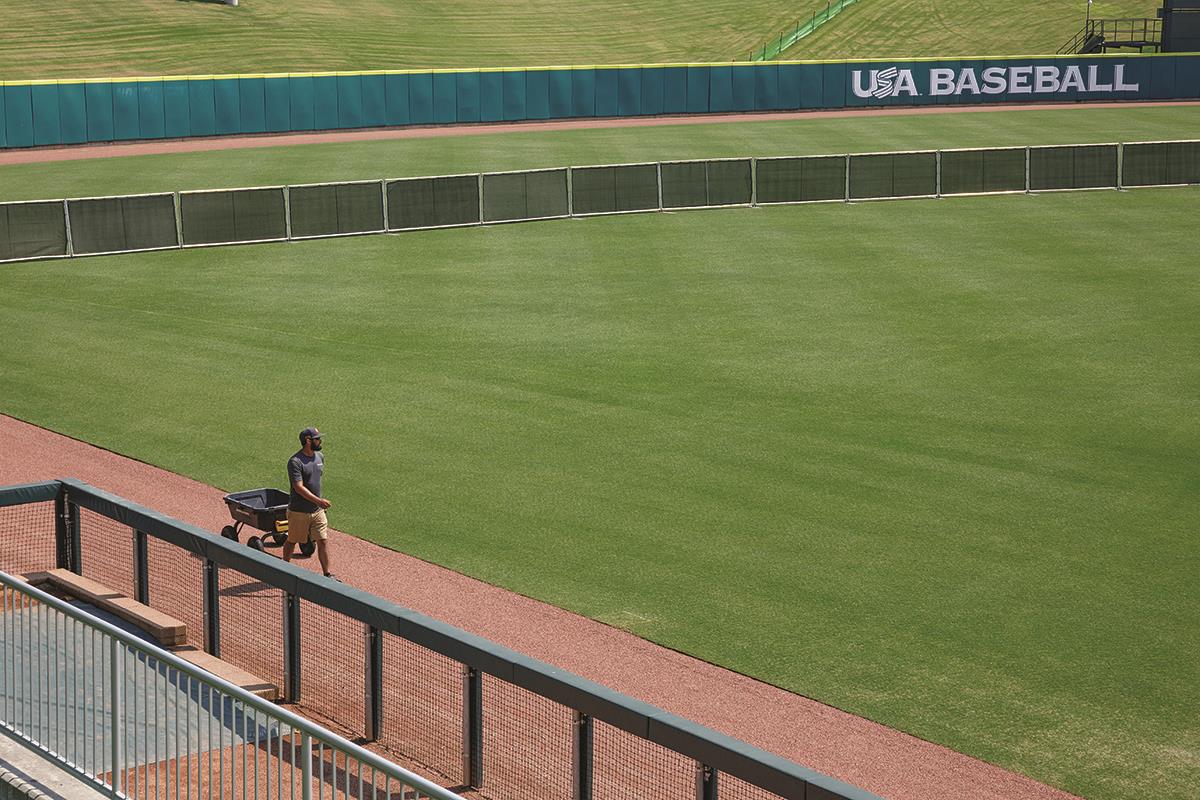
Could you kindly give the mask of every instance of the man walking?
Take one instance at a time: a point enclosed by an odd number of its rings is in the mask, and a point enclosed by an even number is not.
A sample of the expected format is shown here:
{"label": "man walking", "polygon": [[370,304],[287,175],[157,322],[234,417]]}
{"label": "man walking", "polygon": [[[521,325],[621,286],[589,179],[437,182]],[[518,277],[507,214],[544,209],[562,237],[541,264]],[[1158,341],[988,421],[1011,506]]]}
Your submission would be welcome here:
{"label": "man walking", "polygon": [[315,541],[318,558],[325,576],[336,579],[331,573],[329,556],[327,550],[328,526],[325,510],[331,506],[330,502],[322,497],[323,457],[322,452],[322,434],[316,427],[307,427],[298,434],[302,448],[289,459],[287,467],[290,489],[288,512],[288,534],[282,553],[284,561],[290,561],[297,544]]}

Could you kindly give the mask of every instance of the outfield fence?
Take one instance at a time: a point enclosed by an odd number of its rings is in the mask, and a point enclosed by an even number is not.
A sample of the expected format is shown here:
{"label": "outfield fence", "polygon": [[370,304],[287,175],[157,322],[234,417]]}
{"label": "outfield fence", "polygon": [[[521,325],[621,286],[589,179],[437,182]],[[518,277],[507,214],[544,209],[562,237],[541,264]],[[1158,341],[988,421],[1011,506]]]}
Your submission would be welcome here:
{"label": "outfield fence", "polygon": [[177,192],[127,196],[0,203],[0,262],[330,237],[637,212],[835,201],[839,202],[1017,192],[1040,192],[1200,184],[1200,140],[1039,146],[653,162],[332,183]]}
{"label": "outfield fence", "polygon": [[751,51],[748,60],[752,62],[768,61],[776,58],[800,40],[807,37],[839,14],[848,6],[858,2],[858,0],[828,0],[825,8],[813,12],[809,18],[797,20],[794,26],[783,31],[756,50]]}
{"label": "outfield fence", "polygon": [[289,703],[328,726],[371,742],[372,749],[444,784],[498,800],[579,800],[633,798],[640,800],[879,800],[874,795],[450,626],[74,480],[62,480],[0,489],[0,570],[16,574],[57,569],[70,570],[186,623],[188,642],[277,686]]}

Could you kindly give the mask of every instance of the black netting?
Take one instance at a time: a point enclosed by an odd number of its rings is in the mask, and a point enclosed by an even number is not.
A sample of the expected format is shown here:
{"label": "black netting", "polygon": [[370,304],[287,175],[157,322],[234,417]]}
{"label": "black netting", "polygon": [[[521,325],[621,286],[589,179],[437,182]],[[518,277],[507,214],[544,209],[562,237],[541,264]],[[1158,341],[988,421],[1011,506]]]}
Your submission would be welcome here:
{"label": "black netting", "polygon": [[81,543],[80,550],[83,576],[127,597],[135,597],[134,570],[134,541],[132,528],[85,508],[80,508],[79,529]]}
{"label": "black netting", "polygon": [[283,612],[283,591],[229,567],[219,567],[218,572],[221,657],[277,688],[282,696],[284,688]]}
{"label": "black netting", "polygon": [[86,254],[173,247],[178,245],[173,195],[147,195],[134,197],[73,200],[68,202],[71,227],[73,253]]}
{"label": "black netting", "polygon": [[[781,796],[726,773],[718,773],[717,786],[718,797],[724,800],[784,800]],[[815,793],[817,790],[813,787],[808,790]]]}
{"label": "black netting", "polygon": [[150,606],[184,623],[187,628],[187,643],[201,649],[204,643],[203,559],[172,544],[152,536],[147,536],[147,553]]}
{"label": "black netting", "polygon": [[841,156],[801,158],[801,183],[799,200],[804,201],[816,201],[846,199],[846,158]]}
{"label": "black netting", "polygon": [[597,800],[677,800],[695,797],[696,762],[673,751],[597,720],[593,730],[593,797]]}
{"label": "black netting", "polygon": [[751,160],[731,160],[711,161],[707,163],[708,206],[747,204],[752,200],[752,173]]}
{"label": "black netting", "polygon": [[1073,160],[1074,182],[1072,188],[1105,188],[1117,186],[1118,149],[1116,145],[1086,146],[1073,148]]}
{"label": "black netting", "polygon": [[1073,189],[1115,187],[1117,179],[1117,145],[1093,145],[1087,146],[1042,147],[1032,149],[1030,153],[1030,187],[1034,190]]}
{"label": "black netting", "polygon": [[383,203],[380,184],[371,182],[334,185],[292,187],[289,191],[292,237],[324,236],[341,234],[383,231]]}
{"label": "black netting", "polygon": [[596,214],[638,210],[658,209],[658,189],[657,166],[652,164],[581,168],[572,170],[573,210],[575,214]]}
{"label": "black netting", "polygon": [[936,153],[898,153],[850,156],[850,198],[857,199],[927,196],[936,194],[937,170]]}
{"label": "black netting", "polygon": [[494,222],[564,216],[568,213],[566,182],[566,169],[538,172],[493,174],[484,176],[483,204],[485,221]]}
{"label": "black netting", "polygon": [[662,186],[662,204],[664,208],[702,207],[708,205],[707,172],[705,162],[683,162],[661,164]]}
{"label": "black netting", "polygon": [[54,502],[41,502],[14,506],[0,507],[0,570],[12,574],[49,570],[56,568],[56,552]]}
{"label": "black netting", "polygon": [[757,161],[757,199],[760,204],[800,202],[803,182],[803,158],[777,158]]}
{"label": "black netting", "polygon": [[463,668],[460,663],[386,632],[383,637],[383,728],[379,742],[384,747],[454,782],[462,779]]}
{"label": "black netting", "polygon": [[1195,184],[1200,183],[1200,141],[1188,141],[1186,142],[1173,142],[1168,145],[1167,160],[1169,182],[1175,184]]}
{"label": "black netting", "polygon": [[942,152],[941,157],[941,194],[953,194],[1021,191],[1025,189],[1026,173],[1026,151],[1023,147],[1008,149],[958,151]]}
{"label": "black netting", "polygon": [[1168,143],[1154,143],[1150,144],[1135,144],[1125,145],[1123,156],[1122,185],[1129,186],[1164,185],[1170,183],[1170,173],[1168,165],[1169,147]]}
{"label": "black netting", "polygon": [[65,211],[62,202],[57,201],[17,203],[0,205],[0,260],[60,256],[67,254]]}
{"label": "black netting", "polygon": [[424,178],[393,181],[387,184],[389,229],[394,230],[479,223],[479,207],[478,178],[473,175],[441,178]]}
{"label": "black netting", "polygon": [[180,204],[184,244],[208,244],[282,239],[286,237],[286,213],[283,190],[276,188],[180,194]]}
{"label": "black netting", "polygon": [[335,721],[347,730],[361,736],[365,731],[364,709],[365,675],[365,631],[363,623],[306,600],[301,600],[301,705]]}
{"label": "black netting", "polygon": [[516,800],[570,800],[572,793],[572,749],[574,726],[574,713],[566,707],[485,673],[482,682],[483,716],[483,790],[488,796]]}

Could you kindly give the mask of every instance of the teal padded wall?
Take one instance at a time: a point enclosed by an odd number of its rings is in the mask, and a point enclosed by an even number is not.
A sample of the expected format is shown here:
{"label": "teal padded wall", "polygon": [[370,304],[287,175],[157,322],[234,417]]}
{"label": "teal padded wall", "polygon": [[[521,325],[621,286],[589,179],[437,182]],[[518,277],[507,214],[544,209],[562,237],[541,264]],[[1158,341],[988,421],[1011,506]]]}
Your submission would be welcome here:
{"label": "teal padded wall", "polygon": [[1200,99],[1200,55],[1164,54],[920,61],[816,62],[573,68],[377,74],[351,73],[285,76],[232,76],[5,85],[0,92],[0,148],[121,140],[407,125],[770,110],[1112,100],[1117,99]]}
{"label": "teal padded wall", "polygon": [[84,84],[77,83],[58,85],[58,95],[61,141],[66,144],[87,142],[87,122],[85,92]]}
{"label": "teal padded wall", "polygon": [[189,96],[189,81],[183,80],[165,80],[163,84],[164,114],[165,121],[164,128],[164,136],[171,138],[177,138],[186,137],[192,134],[191,125],[191,116]]}
{"label": "teal padded wall", "polygon": [[313,130],[315,126],[315,97],[314,78],[309,76],[295,76],[288,79],[289,85],[291,130]]}
{"label": "teal padded wall", "polygon": [[165,134],[165,105],[163,93],[163,84],[161,80],[137,82],[138,114],[140,134],[138,138],[146,139],[163,138]]}
{"label": "teal padded wall", "polygon": [[137,139],[140,134],[138,91],[136,82],[115,82],[112,87],[113,106],[114,138],[119,140],[126,139]]}
{"label": "teal padded wall", "polygon": [[54,84],[39,84],[31,87],[31,96],[32,116],[34,127],[34,140],[36,145],[50,145],[59,144],[61,140],[60,127],[60,115],[58,99],[58,86]]}
{"label": "teal padded wall", "polygon": [[188,89],[190,102],[189,107],[191,118],[191,134],[195,136],[213,135],[217,132],[216,119],[215,91],[214,80],[194,80],[188,82]]}
{"label": "teal padded wall", "polygon": [[336,76],[337,102],[337,128],[354,128],[363,126],[362,89],[361,76],[357,75]]}
{"label": "teal padded wall", "polygon": [[504,119],[503,88],[503,73],[491,72],[482,72],[480,76],[480,119],[485,122],[498,121]]}
{"label": "teal padded wall", "polygon": [[409,102],[409,77],[406,73],[399,75],[385,75],[385,81],[386,125],[402,125],[410,123]]}
{"label": "teal padded wall", "polygon": [[243,78],[238,80],[239,96],[239,108],[240,130],[245,133],[260,133],[266,131],[265,108],[265,80],[261,78]]}
{"label": "teal padded wall", "polygon": [[212,82],[214,98],[216,133],[221,134],[233,134],[241,132],[240,108],[241,104],[238,79],[217,79]]}
{"label": "teal padded wall", "polygon": [[384,75],[363,75],[361,79],[362,83],[362,125],[370,127],[377,127],[387,125],[386,85]]}
{"label": "teal padded wall", "polygon": [[338,79],[333,76],[314,76],[313,81],[314,128],[318,130],[327,130],[339,128],[338,95]]}
{"label": "teal padded wall", "polygon": [[291,115],[291,91],[289,78],[269,78],[264,80],[264,127],[266,131],[275,132],[292,130]]}
{"label": "teal padded wall", "polygon": [[[85,99],[85,108],[87,116],[87,133],[89,142],[108,141],[114,139],[113,128],[113,104],[111,83],[89,83],[84,85]],[[197,131],[190,131],[194,135]]]}

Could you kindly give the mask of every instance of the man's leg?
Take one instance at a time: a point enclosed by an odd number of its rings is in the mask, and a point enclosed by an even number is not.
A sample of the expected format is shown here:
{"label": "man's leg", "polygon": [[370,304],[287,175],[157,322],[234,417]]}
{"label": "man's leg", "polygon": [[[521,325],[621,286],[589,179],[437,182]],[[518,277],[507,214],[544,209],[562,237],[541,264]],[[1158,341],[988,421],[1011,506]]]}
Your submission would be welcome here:
{"label": "man's leg", "polygon": [[321,564],[323,573],[327,575],[331,572],[329,557],[326,545],[327,543],[325,539],[318,539],[316,542],[317,553],[320,564]]}
{"label": "man's leg", "polygon": [[283,546],[282,555],[284,562],[290,562],[290,561],[295,549],[295,544],[287,540]]}

